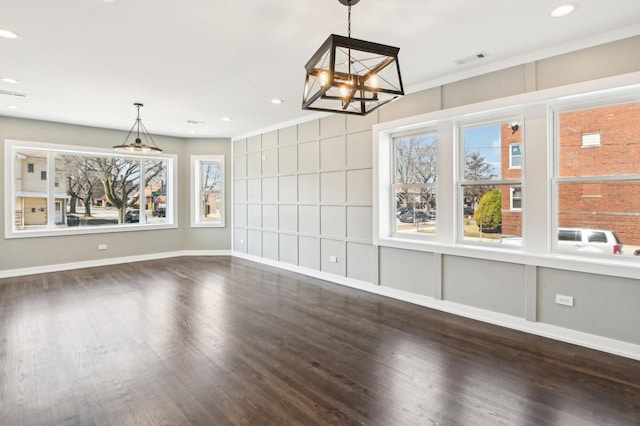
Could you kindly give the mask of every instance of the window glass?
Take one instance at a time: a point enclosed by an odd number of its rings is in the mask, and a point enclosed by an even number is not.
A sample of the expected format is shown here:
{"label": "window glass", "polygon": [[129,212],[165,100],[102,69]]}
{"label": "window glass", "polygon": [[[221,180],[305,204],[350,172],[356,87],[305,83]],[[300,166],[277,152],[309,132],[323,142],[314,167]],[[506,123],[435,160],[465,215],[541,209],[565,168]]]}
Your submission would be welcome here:
{"label": "window glass", "polygon": [[[575,111],[563,112],[559,114],[558,143],[559,156],[558,173],[559,177],[571,177],[635,175],[640,174],[640,103],[629,103]],[[597,133],[599,143],[589,142],[587,146],[583,146],[583,137],[587,134]]]}
{"label": "window glass", "polygon": [[563,241],[581,241],[581,235],[579,231],[562,229],[559,229],[558,234],[558,240]]}
{"label": "window glass", "polygon": [[421,235],[431,235],[436,234],[437,204],[438,139],[436,133],[430,132],[397,137],[393,139],[394,161],[394,183],[393,188],[395,195],[395,216],[394,231],[399,233]]}
{"label": "window glass", "polygon": [[523,208],[522,207],[522,200],[521,187],[511,187],[511,207],[510,205],[511,210],[515,210]]}
{"label": "window glass", "polygon": [[594,231],[590,233],[589,232],[588,241],[591,242],[598,242],[605,243],[607,242],[607,238],[605,232]]}
{"label": "window glass", "polygon": [[522,162],[521,148],[521,144],[511,144],[509,154],[509,168],[512,169],[517,168],[521,168]]}
{"label": "window glass", "polygon": [[169,195],[167,190],[168,178],[168,163],[164,160],[146,160],[145,165],[147,178],[144,202],[146,206],[145,213],[145,218],[148,223],[165,223],[168,221],[167,216],[167,208]]}
{"label": "window glass", "polygon": [[[640,103],[630,103],[561,112],[557,116],[558,127],[557,138],[556,182],[557,200],[557,225],[559,229],[567,227],[588,231],[588,242],[584,247],[572,246],[573,253],[578,254],[634,255],[640,247],[640,202],[638,196],[640,189],[640,124]],[[560,251],[567,252],[569,248],[559,247]]]}
{"label": "window glass", "polygon": [[461,141],[463,156],[463,174],[461,181],[462,213],[461,211],[463,240],[473,242],[503,242],[521,246],[522,228],[522,190],[520,185],[522,173],[522,126],[519,121],[509,121],[505,121],[466,127],[461,130]]}

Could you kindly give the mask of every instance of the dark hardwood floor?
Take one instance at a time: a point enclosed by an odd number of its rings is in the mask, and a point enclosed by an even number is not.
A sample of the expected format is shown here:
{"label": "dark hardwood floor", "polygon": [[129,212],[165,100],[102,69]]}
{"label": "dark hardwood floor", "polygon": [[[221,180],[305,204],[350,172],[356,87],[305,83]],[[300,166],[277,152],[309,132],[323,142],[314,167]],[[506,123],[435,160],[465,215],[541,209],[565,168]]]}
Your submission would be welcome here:
{"label": "dark hardwood floor", "polygon": [[207,425],[365,424],[380,425],[640,425],[640,362],[622,358],[438,312],[234,258],[189,257],[79,270],[0,280],[0,425],[202,424]]}

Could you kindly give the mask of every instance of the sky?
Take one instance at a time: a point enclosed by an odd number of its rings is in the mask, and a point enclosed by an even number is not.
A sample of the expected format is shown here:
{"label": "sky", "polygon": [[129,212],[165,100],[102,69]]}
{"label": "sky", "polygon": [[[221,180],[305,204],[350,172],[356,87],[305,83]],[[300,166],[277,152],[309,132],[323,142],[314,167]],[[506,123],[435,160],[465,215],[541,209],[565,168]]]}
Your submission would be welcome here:
{"label": "sky", "polygon": [[501,123],[464,129],[463,136],[465,152],[479,152],[481,156],[485,158],[485,161],[494,167],[494,172],[497,176],[497,180],[501,178]]}

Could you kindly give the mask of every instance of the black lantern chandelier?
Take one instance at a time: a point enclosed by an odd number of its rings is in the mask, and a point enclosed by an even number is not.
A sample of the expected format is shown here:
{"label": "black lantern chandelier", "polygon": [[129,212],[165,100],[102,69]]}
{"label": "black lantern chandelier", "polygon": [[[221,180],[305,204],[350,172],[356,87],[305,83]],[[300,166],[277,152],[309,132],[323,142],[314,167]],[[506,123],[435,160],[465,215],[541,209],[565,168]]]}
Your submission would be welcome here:
{"label": "black lantern chandelier", "polygon": [[[144,105],[141,103],[134,103],[134,105],[137,109],[137,118],[127,135],[123,144],[114,146],[113,149],[118,152],[129,153],[162,153],[162,149],[158,147],[142,122],[140,116],[140,108]],[[127,143],[135,128],[136,132],[135,142]],[[141,135],[144,139],[146,143],[142,142]]]}
{"label": "black lantern chandelier", "polygon": [[332,34],[322,45],[306,64],[306,78],[303,98],[302,109],[315,110],[360,115],[365,115],[405,94],[404,93],[398,60],[399,48],[351,38],[351,6],[357,4],[360,0],[339,0],[340,3],[348,7],[348,37]]}

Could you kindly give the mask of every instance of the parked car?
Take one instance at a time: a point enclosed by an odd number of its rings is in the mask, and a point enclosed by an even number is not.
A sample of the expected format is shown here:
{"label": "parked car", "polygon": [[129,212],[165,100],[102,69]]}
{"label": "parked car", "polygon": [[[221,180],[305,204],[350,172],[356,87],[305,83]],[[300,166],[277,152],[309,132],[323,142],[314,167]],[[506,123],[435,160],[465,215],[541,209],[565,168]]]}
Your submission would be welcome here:
{"label": "parked car", "polygon": [[128,210],[125,214],[125,223],[138,223],[140,219],[140,215],[139,210]]}
{"label": "parked car", "polygon": [[424,222],[428,220],[428,216],[426,211],[421,210],[413,210],[400,216],[400,221],[404,223]]}
{"label": "parked car", "polygon": [[433,220],[436,219],[436,209],[434,208],[427,210],[427,217],[429,220]]}
{"label": "parked car", "polygon": [[166,207],[159,207],[155,209],[154,209],[152,213],[153,216],[156,217],[166,217]]}
{"label": "parked car", "polygon": [[610,230],[583,228],[559,228],[558,233],[558,251],[562,253],[579,253],[583,252],[590,253],[621,254],[623,246],[614,232]]}
{"label": "parked car", "polygon": [[465,217],[466,216],[471,216],[474,214],[474,210],[473,207],[467,206],[465,206],[463,212]]}
{"label": "parked car", "polygon": [[406,214],[408,212],[413,210],[413,208],[409,207],[398,207],[396,212],[396,216],[399,217],[402,215]]}

